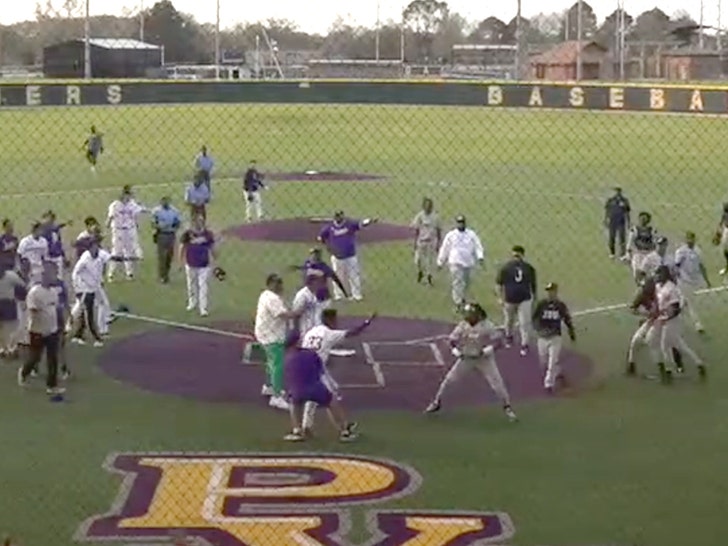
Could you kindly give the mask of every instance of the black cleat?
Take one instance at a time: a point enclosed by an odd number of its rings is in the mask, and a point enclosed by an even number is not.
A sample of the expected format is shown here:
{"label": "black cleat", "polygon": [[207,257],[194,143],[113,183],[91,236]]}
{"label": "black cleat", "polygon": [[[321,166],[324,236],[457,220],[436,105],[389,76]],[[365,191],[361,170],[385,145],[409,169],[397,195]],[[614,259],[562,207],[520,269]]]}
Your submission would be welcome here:
{"label": "black cleat", "polygon": [[429,286],[434,286],[433,278],[432,275],[428,275],[427,278],[427,282]]}
{"label": "black cleat", "polygon": [[631,362],[627,364],[626,375],[631,376],[635,376],[636,374],[636,364],[633,362]]}
{"label": "black cleat", "polygon": [[667,369],[664,363],[660,363],[658,366],[659,371],[661,380],[663,384],[667,385],[671,384],[673,379],[671,370]]}
{"label": "black cleat", "polygon": [[707,379],[707,370],[705,366],[706,365],[699,365],[698,367],[698,371],[699,377],[701,381],[706,381]]}
{"label": "black cleat", "polygon": [[424,275],[422,271],[419,271],[417,277],[417,284],[422,283]]}

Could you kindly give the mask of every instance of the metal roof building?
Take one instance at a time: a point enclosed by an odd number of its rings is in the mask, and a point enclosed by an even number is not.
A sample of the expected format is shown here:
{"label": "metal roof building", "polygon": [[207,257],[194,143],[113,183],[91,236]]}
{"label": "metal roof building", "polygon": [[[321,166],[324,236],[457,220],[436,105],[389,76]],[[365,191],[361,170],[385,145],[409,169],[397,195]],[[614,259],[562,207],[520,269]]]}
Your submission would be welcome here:
{"label": "metal roof building", "polygon": [[[99,38],[90,38],[91,78],[142,78],[158,75],[164,64],[164,47],[131,39]],[[43,65],[44,75],[49,78],[84,78],[84,58],[85,42],[82,38],[51,45],[43,50]]]}

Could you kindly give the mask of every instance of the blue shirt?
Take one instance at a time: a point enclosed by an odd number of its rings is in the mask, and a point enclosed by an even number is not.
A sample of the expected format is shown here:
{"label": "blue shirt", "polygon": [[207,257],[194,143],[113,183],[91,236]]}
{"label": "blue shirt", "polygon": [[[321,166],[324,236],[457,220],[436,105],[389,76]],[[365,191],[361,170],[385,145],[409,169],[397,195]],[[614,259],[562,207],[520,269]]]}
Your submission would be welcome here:
{"label": "blue shirt", "polygon": [[214,166],[214,161],[210,156],[201,154],[197,157],[196,161],[196,165],[197,169],[210,173]]}
{"label": "blue shirt", "polygon": [[211,196],[211,192],[209,188],[206,184],[201,184],[197,186],[192,183],[187,189],[185,195],[185,202],[192,205],[204,205],[210,202]]}
{"label": "blue shirt", "polygon": [[152,216],[155,226],[162,232],[174,232],[181,226],[181,216],[178,210],[171,206],[167,207],[157,206],[152,211]]}

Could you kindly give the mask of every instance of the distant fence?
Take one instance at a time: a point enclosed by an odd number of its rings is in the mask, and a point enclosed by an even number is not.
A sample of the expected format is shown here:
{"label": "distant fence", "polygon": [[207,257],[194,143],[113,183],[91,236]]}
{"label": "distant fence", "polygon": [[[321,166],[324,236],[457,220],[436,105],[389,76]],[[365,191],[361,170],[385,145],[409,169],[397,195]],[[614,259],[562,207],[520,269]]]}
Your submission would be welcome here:
{"label": "distant fence", "polygon": [[123,82],[41,82],[30,84],[0,84],[0,107],[46,106],[121,105],[192,103],[392,104],[407,105],[435,105],[526,108],[551,108],[581,110],[608,110],[728,114],[728,86],[613,85],[595,84],[583,85],[508,83],[387,80],[375,81],[346,80],[215,82],[206,81],[182,82],[132,80]]}

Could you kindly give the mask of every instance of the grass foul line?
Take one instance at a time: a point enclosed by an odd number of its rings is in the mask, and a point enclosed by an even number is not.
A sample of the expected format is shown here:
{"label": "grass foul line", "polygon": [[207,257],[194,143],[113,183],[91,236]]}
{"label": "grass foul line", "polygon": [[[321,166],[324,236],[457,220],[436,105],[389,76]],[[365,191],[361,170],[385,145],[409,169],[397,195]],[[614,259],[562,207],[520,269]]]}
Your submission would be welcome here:
{"label": "grass foul line", "polygon": [[[160,318],[128,313],[117,313],[116,316],[139,322],[159,325],[178,329],[222,336],[247,341],[256,341],[252,335],[198,325],[173,321]],[[572,317],[584,317],[612,312],[629,308],[628,303],[599,306],[574,312]],[[447,339],[449,335],[437,335],[424,338],[394,342],[369,342],[376,344],[398,344],[411,345],[430,344],[438,340]],[[695,295],[708,295],[728,291],[728,286],[720,286],[696,291]],[[370,362],[378,364],[374,358],[369,343],[363,343],[365,355]],[[380,368],[379,371],[377,379],[382,385],[385,381]]]}

